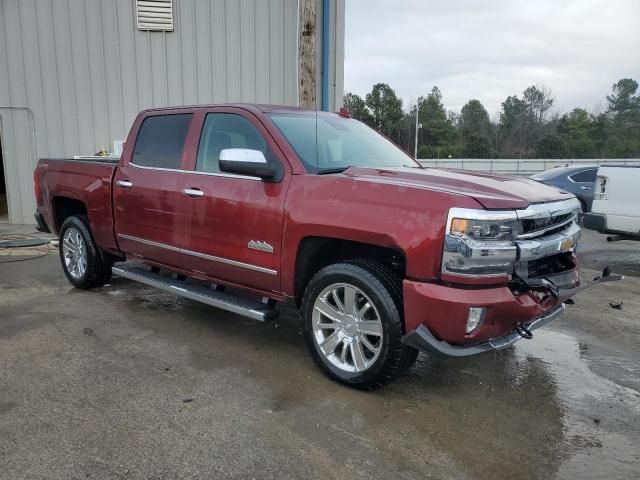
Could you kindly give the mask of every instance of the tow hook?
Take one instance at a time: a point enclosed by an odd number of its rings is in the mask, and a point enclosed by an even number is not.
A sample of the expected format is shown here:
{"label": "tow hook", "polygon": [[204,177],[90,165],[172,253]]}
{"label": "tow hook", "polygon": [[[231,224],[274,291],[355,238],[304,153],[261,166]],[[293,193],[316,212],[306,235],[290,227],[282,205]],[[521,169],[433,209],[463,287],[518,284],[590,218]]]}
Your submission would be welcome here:
{"label": "tow hook", "polygon": [[523,338],[526,339],[532,339],[533,337],[533,333],[525,327],[523,325],[519,325],[515,327],[516,332]]}

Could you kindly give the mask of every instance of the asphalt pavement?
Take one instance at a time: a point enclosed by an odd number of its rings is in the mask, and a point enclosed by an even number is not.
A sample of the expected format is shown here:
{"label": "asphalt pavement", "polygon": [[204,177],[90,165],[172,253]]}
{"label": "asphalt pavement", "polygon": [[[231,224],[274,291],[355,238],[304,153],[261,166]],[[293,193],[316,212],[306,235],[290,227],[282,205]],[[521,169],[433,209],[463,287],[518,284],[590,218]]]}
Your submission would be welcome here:
{"label": "asphalt pavement", "polygon": [[392,385],[372,393],[356,391],[330,381],[315,367],[303,344],[297,311],[286,304],[278,321],[259,323],[116,277],[108,286],[90,291],[74,290],[62,273],[55,250],[0,255],[0,479],[109,479],[256,478],[391,479],[640,478],[640,242],[607,243],[604,236],[586,231],[580,251],[584,278],[595,276],[605,266],[628,276],[624,282],[603,285],[580,295],[562,318],[506,351],[465,359],[449,359],[422,354],[412,370]]}

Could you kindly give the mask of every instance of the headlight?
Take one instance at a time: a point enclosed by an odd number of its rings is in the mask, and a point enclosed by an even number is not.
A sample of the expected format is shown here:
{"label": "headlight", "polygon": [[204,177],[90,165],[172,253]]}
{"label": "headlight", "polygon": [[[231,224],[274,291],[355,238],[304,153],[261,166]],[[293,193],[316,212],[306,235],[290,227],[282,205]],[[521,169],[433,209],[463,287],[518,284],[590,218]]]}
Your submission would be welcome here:
{"label": "headlight", "polygon": [[489,278],[494,277],[511,277],[517,254],[515,239],[518,232],[518,221],[515,211],[495,212],[480,210],[452,208],[449,213],[445,235],[442,269],[442,273],[456,276]]}
{"label": "headlight", "polygon": [[478,240],[488,240],[492,241],[507,240],[514,240],[517,232],[517,220],[501,220],[497,221],[491,220],[482,220],[463,218],[452,218],[450,225],[450,234],[455,235],[465,236]]}

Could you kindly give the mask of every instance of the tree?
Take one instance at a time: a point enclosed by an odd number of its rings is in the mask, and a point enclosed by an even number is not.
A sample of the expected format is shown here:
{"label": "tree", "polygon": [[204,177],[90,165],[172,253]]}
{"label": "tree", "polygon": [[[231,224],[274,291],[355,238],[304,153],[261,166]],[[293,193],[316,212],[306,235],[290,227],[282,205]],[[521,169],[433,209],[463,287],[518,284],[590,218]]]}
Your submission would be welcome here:
{"label": "tree", "polygon": [[586,110],[579,108],[575,108],[571,113],[562,115],[558,125],[558,131],[567,149],[567,156],[570,158],[593,158],[598,156],[596,146],[596,128],[594,119]]}
{"label": "tree", "polygon": [[491,134],[491,124],[488,112],[479,100],[473,98],[463,106],[457,124],[462,152],[462,155],[466,158],[488,158],[493,156],[491,146],[490,136]]}
{"label": "tree", "polygon": [[373,87],[371,92],[366,95],[366,105],[369,109],[372,115],[372,123],[374,127],[387,136],[397,141],[398,133],[397,123],[403,117],[402,100],[398,98],[394,90],[388,85],[384,83],[376,83]]}
{"label": "tree", "polygon": [[526,158],[535,155],[538,142],[553,129],[554,125],[546,119],[546,115],[553,105],[554,100],[550,90],[543,86],[530,86],[523,92],[522,99],[515,96],[509,96],[503,103],[500,124],[500,136],[502,153],[507,155]]}
{"label": "tree", "polygon": [[418,100],[419,116],[419,123],[423,124],[419,132],[419,145],[429,146],[429,150],[423,149],[423,152],[431,151],[431,157],[447,156],[456,149],[452,143],[456,133],[451,119],[444,108],[442,101],[442,95],[438,87],[434,86],[426,98],[421,96]]}
{"label": "tree", "polygon": [[479,133],[470,133],[465,139],[463,146],[462,154],[464,158],[475,158],[479,159],[484,158],[492,158],[491,143],[487,136]]}
{"label": "tree", "polygon": [[638,89],[638,83],[632,79],[626,78],[618,81],[612,88],[612,94],[607,96],[607,100],[609,103],[609,110],[614,116],[619,115],[637,115],[640,108],[640,96],[634,95]]}
{"label": "tree", "polygon": [[640,157],[640,87],[635,79],[625,78],[615,83],[607,99],[606,111],[593,113],[581,108],[562,114],[552,111],[555,101],[549,88],[542,86],[530,86],[520,95],[511,95],[506,98],[499,113],[490,118],[485,108],[478,99],[470,99],[458,113],[444,108],[442,92],[434,86],[428,94],[419,98],[417,104],[407,111],[403,110],[402,101],[388,84],[378,83],[364,99],[352,93],[346,93],[344,103],[354,117],[377,129],[409,152],[413,152],[415,139],[416,107],[419,109],[418,158],[506,158],[532,158],[536,157],[555,158],[621,158]]}
{"label": "tree", "polygon": [[557,159],[566,158],[567,150],[566,145],[561,137],[554,133],[552,133],[545,136],[538,141],[536,145],[536,158],[550,158]]}
{"label": "tree", "polygon": [[459,126],[462,130],[464,134],[472,134],[488,135],[490,128],[490,122],[489,115],[487,111],[480,101],[475,99],[470,100],[462,107]]}
{"label": "tree", "polygon": [[626,78],[618,81],[612,88],[612,94],[606,97],[609,103],[606,116],[607,120],[605,127],[606,137],[604,149],[608,156],[626,158],[640,155],[640,96],[636,94],[639,84],[633,79]]}
{"label": "tree", "polygon": [[554,101],[550,89],[544,86],[529,86],[523,93],[523,100],[528,110],[535,122],[542,125],[546,113],[553,105]]}
{"label": "tree", "polygon": [[527,111],[527,107],[524,101],[520,100],[516,95],[508,96],[502,104],[502,110],[500,114],[499,127],[499,148],[503,156],[512,157],[521,157],[527,154],[524,144],[524,133],[527,121],[526,117]]}
{"label": "tree", "polygon": [[351,116],[352,117],[369,125],[373,125],[373,118],[366,105],[365,101],[361,97],[356,94],[352,93],[346,93],[343,100],[344,107],[348,110]]}

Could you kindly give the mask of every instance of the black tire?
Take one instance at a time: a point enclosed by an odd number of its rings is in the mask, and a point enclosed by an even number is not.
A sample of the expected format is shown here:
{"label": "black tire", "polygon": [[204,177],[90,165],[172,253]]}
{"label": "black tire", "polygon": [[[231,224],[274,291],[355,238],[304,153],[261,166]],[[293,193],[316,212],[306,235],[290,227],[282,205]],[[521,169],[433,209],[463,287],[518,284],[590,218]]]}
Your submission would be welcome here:
{"label": "black tire", "polygon": [[[86,289],[102,286],[110,280],[112,261],[107,257],[103,258],[99,249],[96,245],[90,230],[90,226],[86,215],[76,215],[67,218],[60,229],[59,244],[59,255],[63,270],[70,283],[77,288]],[[81,237],[84,242],[86,250],[86,269],[82,275],[76,276],[71,273],[65,261],[65,256],[63,246],[65,235],[70,229],[74,229]]]}
{"label": "black tire", "polygon": [[[328,376],[337,381],[362,390],[372,390],[384,386],[405,372],[416,360],[419,351],[405,345],[401,341],[404,331],[404,324],[402,314],[402,291],[400,279],[390,270],[380,263],[367,260],[355,260],[328,266],[319,271],[310,281],[304,293],[301,310],[305,340],[313,359]],[[366,370],[358,372],[348,372],[331,363],[323,354],[314,335],[312,317],[315,301],[324,289],[335,283],[348,283],[358,288],[367,295],[379,313],[383,332],[381,349],[377,359]]]}

